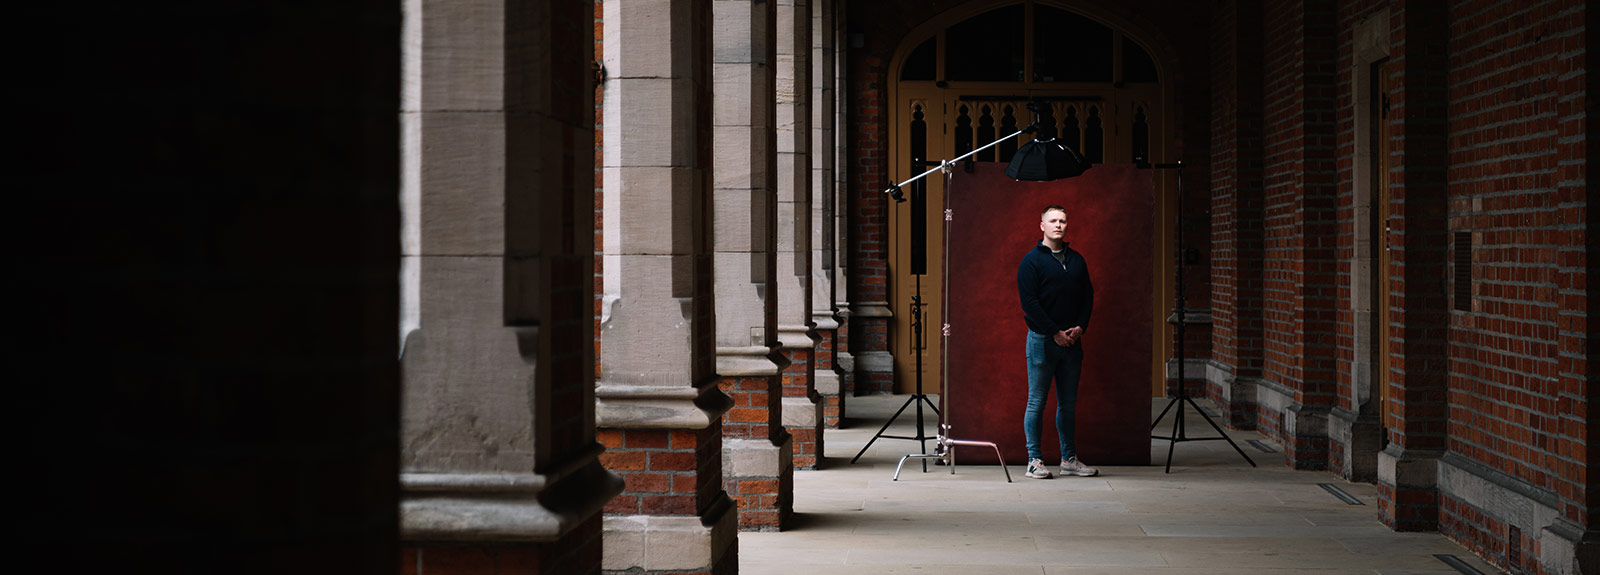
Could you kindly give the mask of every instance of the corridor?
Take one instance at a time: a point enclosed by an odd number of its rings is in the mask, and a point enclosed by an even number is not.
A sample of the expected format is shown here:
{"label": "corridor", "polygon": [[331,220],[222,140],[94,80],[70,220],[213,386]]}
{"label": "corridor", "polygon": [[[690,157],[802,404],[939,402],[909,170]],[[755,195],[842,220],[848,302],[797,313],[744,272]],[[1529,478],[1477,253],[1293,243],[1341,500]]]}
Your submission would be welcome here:
{"label": "corridor", "polygon": [[[1263,439],[1270,454],[1244,441],[1263,438],[1256,432],[1229,432],[1260,466],[1252,469],[1224,441],[1180,442],[1174,454],[1171,475],[1162,472],[1168,441],[1152,440],[1152,467],[1102,467],[1100,477],[1027,480],[1018,466],[1011,467],[1012,484],[993,466],[957,466],[955,474],[932,464],[924,474],[915,460],[908,461],[899,481],[891,481],[899,456],[919,450],[913,441],[880,439],[856,465],[848,462],[908,396],[852,396],[843,429],[829,431],[824,469],[795,473],[796,529],[783,532],[740,533],[740,572],[744,575],[814,574],[929,574],[1280,575],[1310,573],[1329,575],[1456,575],[1462,573],[1437,556],[1452,556],[1485,575],[1498,571],[1437,533],[1395,533],[1378,522],[1374,485],[1347,483],[1327,472],[1295,471],[1282,465],[1279,447]],[[892,435],[913,435],[915,417],[909,411],[888,431]],[[1191,411],[1188,418],[1190,437],[1213,434]],[[1363,504],[1346,504],[1318,484],[1331,483]],[[1157,431],[1170,431],[1170,414]],[[1153,412],[1166,405],[1158,399]]]}

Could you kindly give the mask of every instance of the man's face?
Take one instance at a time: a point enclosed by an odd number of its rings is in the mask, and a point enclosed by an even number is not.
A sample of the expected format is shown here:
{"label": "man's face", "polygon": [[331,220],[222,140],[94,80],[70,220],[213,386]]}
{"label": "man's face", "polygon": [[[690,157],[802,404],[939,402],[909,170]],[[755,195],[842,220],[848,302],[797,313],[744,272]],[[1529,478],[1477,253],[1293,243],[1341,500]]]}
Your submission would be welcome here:
{"label": "man's face", "polygon": [[1066,215],[1063,211],[1055,210],[1050,210],[1041,216],[1040,228],[1045,239],[1056,241],[1062,241],[1067,230],[1068,221]]}

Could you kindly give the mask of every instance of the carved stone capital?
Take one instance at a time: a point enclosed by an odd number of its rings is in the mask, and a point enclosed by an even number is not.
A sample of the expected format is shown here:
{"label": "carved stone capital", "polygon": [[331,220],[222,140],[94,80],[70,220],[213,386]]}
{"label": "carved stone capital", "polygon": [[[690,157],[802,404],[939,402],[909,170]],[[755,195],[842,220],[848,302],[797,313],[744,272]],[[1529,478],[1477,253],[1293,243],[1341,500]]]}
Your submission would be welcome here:
{"label": "carved stone capital", "polygon": [[732,406],[732,400],[717,388],[714,379],[703,385],[692,387],[597,383],[596,388],[596,427],[614,429],[703,429],[720,420],[724,412]]}

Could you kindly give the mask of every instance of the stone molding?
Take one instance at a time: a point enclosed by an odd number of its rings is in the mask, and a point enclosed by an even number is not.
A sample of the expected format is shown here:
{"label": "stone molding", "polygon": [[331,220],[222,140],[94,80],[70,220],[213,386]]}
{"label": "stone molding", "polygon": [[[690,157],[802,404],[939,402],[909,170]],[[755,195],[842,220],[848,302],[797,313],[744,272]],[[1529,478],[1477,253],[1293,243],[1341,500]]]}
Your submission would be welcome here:
{"label": "stone molding", "polygon": [[559,468],[548,473],[403,473],[399,476],[402,495],[400,514],[401,540],[409,542],[552,542],[601,512],[603,506],[624,489],[622,479],[606,470],[597,460],[602,448],[597,443]]}
{"label": "stone molding", "polygon": [[892,354],[888,351],[874,350],[870,350],[854,354],[857,369],[868,372],[892,372],[894,367]]}
{"label": "stone molding", "polygon": [[1257,396],[1257,386],[1262,381],[1258,378],[1236,376],[1233,366],[1214,360],[1206,360],[1205,371],[1207,382],[1218,387],[1220,391],[1221,399],[1231,406],[1242,404],[1255,404]]}
{"label": "stone molding", "polygon": [[839,329],[840,324],[835,318],[834,313],[830,310],[813,311],[812,320],[816,330],[822,331]]}
{"label": "stone molding", "polygon": [[[1210,308],[1191,308],[1186,310],[1184,317],[1186,325],[1210,325],[1214,322]],[[1174,307],[1169,313],[1165,321],[1170,324],[1177,324],[1177,312]]]}
{"label": "stone molding", "polygon": [[780,349],[814,349],[820,340],[812,325],[780,325],[777,329]]}
{"label": "stone molding", "polygon": [[597,383],[595,392],[596,402],[596,424],[598,428],[613,429],[704,429],[721,420],[722,415],[732,406],[732,401],[715,386],[717,379],[712,377],[703,385],[688,387]]}
{"label": "stone molding", "polygon": [[1586,552],[1592,563],[1596,545],[1600,545],[1600,532],[1586,531],[1562,517],[1560,494],[1453,452],[1446,452],[1438,458],[1436,484],[1440,496],[1460,500],[1503,523],[1522,527],[1524,536],[1538,537],[1541,563],[1548,573],[1571,575],[1583,573],[1581,562]]}
{"label": "stone molding", "polygon": [[1282,413],[1298,403],[1294,401],[1294,390],[1278,382],[1263,378],[1256,378],[1253,382],[1256,393],[1256,404],[1259,408],[1278,413]]}
{"label": "stone molding", "polygon": [[796,428],[809,429],[817,427],[822,420],[822,404],[809,397],[783,397],[782,402],[782,412],[781,417],[783,426],[792,429]]}
{"label": "stone molding", "polygon": [[[1190,358],[1183,361],[1185,371],[1184,375],[1186,379],[1204,379],[1209,370],[1208,360],[1196,358]],[[1165,371],[1166,379],[1176,379],[1178,376],[1178,360],[1175,358],[1168,358],[1165,363]]]}
{"label": "stone molding", "polygon": [[773,348],[762,346],[750,346],[746,347],[716,347],[716,367],[718,375],[722,377],[743,377],[776,376],[786,365],[786,359]]}
{"label": "stone molding", "polygon": [[723,477],[778,477],[785,466],[785,462],[792,458],[792,441],[789,435],[785,434],[780,442],[766,439],[724,439],[723,454],[724,458]]}
{"label": "stone molding", "polygon": [[894,312],[887,304],[887,302],[877,301],[871,302],[862,302],[852,305],[850,312],[854,317],[869,318],[886,318],[894,316]]}
{"label": "stone molding", "polygon": [[1397,444],[1392,443],[1379,453],[1377,476],[1377,482],[1399,488],[1433,490],[1437,486],[1438,476],[1438,465],[1443,453],[1437,450],[1406,449]]}
{"label": "stone molding", "polygon": [[1331,409],[1328,424],[1328,432],[1330,440],[1344,446],[1345,454],[1339,468],[1333,470],[1343,478],[1352,481],[1370,482],[1375,481],[1377,453],[1382,444],[1382,431],[1378,415],[1371,409],[1363,410],[1359,412],[1336,406]]}
{"label": "stone molding", "polygon": [[831,369],[818,369],[813,377],[813,386],[818,393],[824,395],[837,395],[841,393],[841,378],[837,372]]}
{"label": "stone molding", "polygon": [[1562,517],[1540,531],[1540,563],[1550,573],[1558,575],[1580,575],[1600,571],[1600,529],[1590,529],[1586,530]]}
{"label": "stone molding", "polygon": [[[1493,512],[1508,521],[1528,525],[1548,525],[1560,517],[1560,498],[1557,493],[1449,450],[1440,457],[1438,485],[1442,493],[1447,493],[1480,508]],[[1544,508],[1546,514],[1525,505],[1504,505],[1512,500],[1519,500]]]}
{"label": "stone molding", "polygon": [[1285,435],[1292,433],[1294,439],[1308,438],[1327,437],[1331,407],[1321,405],[1308,405],[1296,402],[1284,410],[1283,425]]}

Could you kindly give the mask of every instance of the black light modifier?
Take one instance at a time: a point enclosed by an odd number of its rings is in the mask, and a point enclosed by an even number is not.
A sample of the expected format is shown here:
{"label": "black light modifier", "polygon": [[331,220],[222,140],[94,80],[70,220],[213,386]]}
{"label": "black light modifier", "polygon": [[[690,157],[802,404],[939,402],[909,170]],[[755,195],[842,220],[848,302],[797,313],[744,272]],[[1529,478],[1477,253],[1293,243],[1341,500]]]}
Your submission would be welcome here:
{"label": "black light modifier", "polygon": [[1080,154],[1060,141],[1052,138],[1043,140],[1036,139],[1024,144],[1016,151],[1005,172],[1011,178],[1024,181],[1050,181],[1079,176],[1093,165]]}

